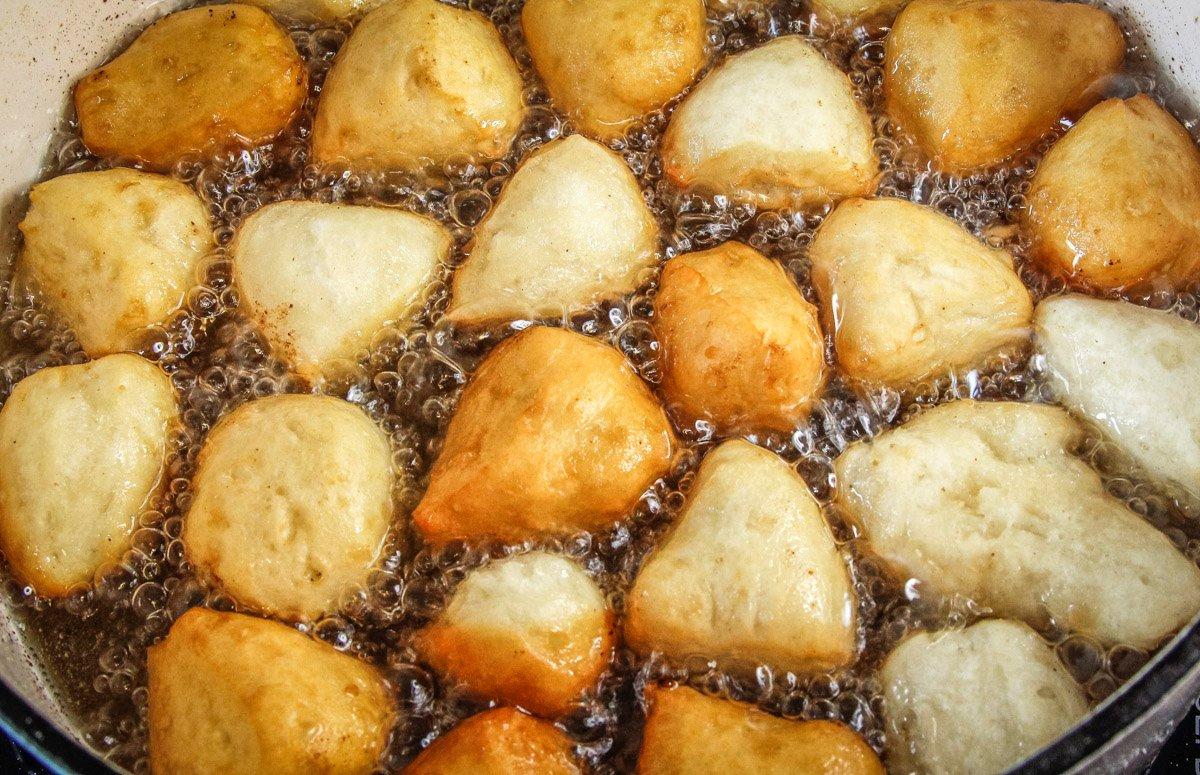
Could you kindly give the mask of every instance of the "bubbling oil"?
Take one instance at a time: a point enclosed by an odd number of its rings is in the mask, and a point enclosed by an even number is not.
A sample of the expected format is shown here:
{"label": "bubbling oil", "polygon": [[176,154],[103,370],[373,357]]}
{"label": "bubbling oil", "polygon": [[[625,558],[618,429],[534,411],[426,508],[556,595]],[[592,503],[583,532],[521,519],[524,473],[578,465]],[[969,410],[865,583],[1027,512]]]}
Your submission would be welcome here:
{"label": "bubbling oil", "polygon": [[[472,233],[522,159],[545,143],[572,131],[570,118],[555,112],[530,63],[518,22],[521,0],[471,0],[470,6],[493,19],[525,75],[528,118],[508,157],[489,164],[454,162],[430,178],[326,172],[309,162],[308,142],[317,98],[331,63],[354,25],[290,31],[310,71],[311,95],[293,128],[271,145],[178,164],[172,175],[194,188],[209,208],[217,247],[203,262],[180,311],[146,333],[140,351],[169,373],[181,399],[183,426],[176,432],[161,494],[140,517],[130,551],[95,584],[57,602],[41,598],[5,574],[7,591],[36,655],[86,740],[116,765],[147,772],[145,655],[183,611],[198,604],[234,611],[237,603],[196,579],[184,555],[180,528],[192,498],[190,481],[205,434],[231,409],[256,397],[314,389],[289,373],[239,312],[227,249],[242,218],[271,202],[292,199],[401,207],[433,217],[450,229],[456,243],[450,264],[427,289],[421,314],[408,332],[382,331],[356,361],[346,362],[319,389],[359,404],[390,436],[398,481],[394,494],[398,514],[407,515],[422,492],[462,387],[484,354],[514,328],[467,335],[441,322],[452,270],[463,258]],[[852,524],[830,507],[834,459],[848,444],[895,426],[931,405],[965,397],[1033,401],[1049,400],[1035,363],[1016,355],[965,375],[944,375],[903,398],[890,389],[857,396],[836,373],[809,421],[792,432],[753,438],[793,464],[825,507],[858,596],[860,659],[851,667],[817,675],[795,675],[752,664],[721,668],[701,656],[676,662],[620,651],[597,688],[561,723],[595,772],[630,772],[636,759],[646,684],[670,679],[754,704],[788,719],[837,719],[853,727],[880,753],[888,746],[877,667],[889,649],[916,627],[963,627],[988,612],[970,599],[933,600],[922,595],[919,582],[890,579]],[[619,617],[637,569],[681,509],[703,453],[714,443],[712,428],[701,423],[679,429],[684,448],[673,471],[646,491],[631,516],[613,529],[512,546],[455,544],[425,549],[404,520],[396,527],[382,561],[365,587],[348,596],[337,614],[297,626],[321,640],[384,668],[402,711],[381,770],[395,771],[438,735],[479,709],[457,686],[444,684],[418,661],[410,643],[413,630],[438,615],[458,581],[488,559],[540,546],[575,557],[599,583]],[[1037,299],[1063,288],[1029,264],[1026,245],[1013,225],[1041,153],[1068,127],[1060,126],[1031,153],[999,169],[959,179],[930,170],[880,110],[884,28],[821,29],[793,2],[710,17],[708,42],[715,61],[783,34],[803,34],[850,75],[855,92],[873,114],[883,175],[879,193],[928,204],[955,219],[979,237],[1016,255],[1019,274]],[[765,211],[704,192],[678,192],[664,180],[657,151],[673,102],[610,144],[629,164],[662,228],[664,258],[738,238],[780,262],[814,303],[806,251],[827,212]],[[42,368],[86,360],[73,336],[41,309],[36,294],[13,280],[10,261],[1,277],[8,302],[0,312],[0,398],[6,398],[17,381]],[[652,387],[661,380],[651,319],[655,279],[630,296],[556,322],[618,347]],[[1195,515],[1111,462],[1111,450],[1094,439],[1080,452],[1104,473],[1109,491],[1164,532],[1194,560],[1200,559],[1200,524]],[[1041,631],[1094,703],[1109,695],[1149,659],[1148,652],[1121,645],[1108,648],[1046,622]],[[54,139],[46,176],[108,167],[85,150],[74,124],[66,121]],[[1129,70],[1113,89],[1164,94],[1137,32],[1126,25]],[[1195,293],[1160,293],[1135,300],[1197,319]]]}

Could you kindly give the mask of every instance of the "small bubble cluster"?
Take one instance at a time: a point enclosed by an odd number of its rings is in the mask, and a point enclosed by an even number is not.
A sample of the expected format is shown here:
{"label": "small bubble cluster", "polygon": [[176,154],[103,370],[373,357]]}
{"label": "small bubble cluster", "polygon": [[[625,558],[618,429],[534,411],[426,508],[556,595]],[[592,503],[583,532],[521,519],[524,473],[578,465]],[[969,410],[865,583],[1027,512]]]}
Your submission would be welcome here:
{"label": "small bubble cluster", "polygon": [[[354,23],[290,32],[310,71],[311,95],[295,125],[274,143],[209,159],[184,159],[171,173],[197,191],[209,209],[217,248],[203,262],[179,312],[146,332],[139,351],[169,373],[181,398],[184,424],[173,438],[162,495],[140,516],[130,551],[92,587],[53,602],[8,578],[5,591],[27,623],[33,645],[87,742],[120,766],[146,773],[146,649],[163,637],[173,620],[196,604],[236,611],[237,603],[195,578],[180,539],[200,447],[214,424],[241,403],[262,396],[319,389],[359,404],[389,434],[396,470],[403,473],[394,494],[398,514],[408,514],[422,491],[463,386],[481,359],[508,331],[461,332],[443,322],[451,271],[467,254],[473,229],[485,218],[522,159],[544,144],[573,131],[570,117],[556,112],[532,68],[519,25],[520,0],[470,0],[469,6],[491,17],[525,74],[528,118],[509,155],[488,164],[454,161],[429,176],[330,172],[311,163],[308,143],[324,78]],[[759,665],[723,666],[701,657],[674,663],[621,651],[599,685],[562,723],[596,773],[632,771],[646,684],[669,679],[758,706],[789,719],[840,719],[882,753],[888,744],[876,671],[886,652],[917,627],[964,627],[989,612],[970,600],[923,597],[920,583],[891,578],[852,523],[831,506],[834,460],[849,444],[900,424],[930,406],[959,398],[1049,401],[1035,364],[1017,354],[967,374],[939,376],[904,396],[887,388],[856,394],[836,373],[809,421],[792,432],[753,438],[792,463],[824,506],[857,592],[861,658],[850,668],[801,677]],[[449,229],[456,243],[449,266],[426,290],[423,309],[410,330],[382,330],[366,350],[317,388],[290,374],[240,312],[227,250],[242,219],[269,203],[289,199],[399,207],[435,218]],[[638,567],[684,505],[700,459],[715,441],[711,426],[680,427],[684,448],[674,470],[645,493],[630,518],[606,533],[582,534],[516,546],[423,546],[407,525],[398,525],[380,566],[334,615],[298,625],[305,633],[384,668],[395,692],[401,716],[382,770],[393,771],[478,706],[419,662],[411,645],[413,630],[439,614],[456,585],[470,570],[495,557],[543,546],[576,558],[596,580],[619,615]],[[883,173],[879,193],[933,206],[991,244],[1014,253],[1020,275],[1037,299],[1063,288],[1032,265],[1016,223],[1040,156],[1067,127],[1057,127],[1034,151],[1004,167],[959,179],[930,169],[882,111],[883,28],[825,29],[793,2],[712,13],[708,41],[714,62],[783,34],[803,34],[849,74],[854,90],[873,115]],[[665,180],[657,150],[675,100],[610,143],[632,168],[662,229],[664,258],[738,238],[779,262],[813,302],[806,251],[827,211],[762,211],[708,191],[678,191]],[[74,337],[42,309],[36,294],[12,277],[11,262],[0,273],[0,400],[23,378],[42,368],[86,360]],[[651,387],[661,381],[652,320],[656,278],[631,295],[557,322],[619,348]],[[1130,475],[1098,441],[1080,452],[1103,472],[1108,489],[1200,563],[1200,516]],[[1042,633],[1093,702],[1103,700],[1150,659],[1148,652],[1120,645],[1108,649],[1084,636],[1057,630],[1050,622]],[[108,164],[86,152],[75,125],[67,121],[53,140],[47,175],[101,169]],[[1170,103],[1170,86],[1157,81],[1137,30],[1128,29],[1130,71],[1112,85],[1113,94],[1150,90]],[[1196,321],[1200,308],[1196,293],[1156,294],[1136,300]]]}

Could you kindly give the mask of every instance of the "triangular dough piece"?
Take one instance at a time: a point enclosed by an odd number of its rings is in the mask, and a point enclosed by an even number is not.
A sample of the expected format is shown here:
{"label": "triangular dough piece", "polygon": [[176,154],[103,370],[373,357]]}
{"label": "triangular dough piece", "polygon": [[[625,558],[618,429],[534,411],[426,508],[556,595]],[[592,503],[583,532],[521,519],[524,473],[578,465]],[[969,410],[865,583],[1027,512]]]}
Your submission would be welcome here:
{"label": "triangular dough piece", "polygon": [[299,373],[312,379],[329,360],[354,357],[384,325],[408,316],[440,263],[447,257],[452,241],[447,231],[433,220],[399,210],[309,202],[289,201],[269,205],[248,218],[239,230],[233,249],[235,279],[247,314],[260,326],[277,355],[291,362]]}
{"label": "triangular dough piece", "polygon": [[1105,11],[1079,3],[1042,0],[915,0],[900,13],[887,39],[884,73],[887,112],[914,138],[935,164],[950,172],[961,173],[993,164],[1029,148],[1065,114],[1081,113],[1102,97],[1099,81],[1121,68],[1125,43],[1116,22]]}
{"label": "triangular dough piece", "polygon": [[582,335],[561,329],[535,326],[500,344],[481,364],[462,396],[424,496],[412,518],[427,540],[434,543],[485,537],[517,542],[542,535],[606,529],[631,511],[644,491],[670,467],[674,438],[663,409],[618,350]]}
{"label": "triangular dough piece", "polygon": [[796,472],[773,453],[744,441],[734,439],[719,446],[705,458],[688,502],[671,533],[641,569],[629,598],[626,640],[641,653],[660,651],[677,660],[693,656],[767,665],[790,671],[831,668],[851,661],[856,647],[855,602],[847,571],[818,504]]}
{"label": "triangular dough piece", "polygon": [[469,258],[455,273],[448,319],[469,323],[482,323],[559,316],[633,291],[644,278],[645,270],[655,262],[658,245],[658,229],[631,171],[614,152],[581,136],[574,135],[541,148],[522,164],[502,192],[493,212],[478,226]]}

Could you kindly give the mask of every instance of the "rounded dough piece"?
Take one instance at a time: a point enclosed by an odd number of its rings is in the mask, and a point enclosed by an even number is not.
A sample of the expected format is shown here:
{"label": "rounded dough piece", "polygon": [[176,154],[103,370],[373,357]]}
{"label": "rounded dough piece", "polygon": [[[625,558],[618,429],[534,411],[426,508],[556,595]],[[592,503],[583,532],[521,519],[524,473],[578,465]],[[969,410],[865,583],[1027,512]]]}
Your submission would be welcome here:
{"label": "rounded dough piece", "polygon": [[417,634],[415,644],[419,655],[440,673],[465,684],[469,693],[482,700],[514,705],[541,716],[552,717],[566,714],[586,690],[593,689],[613,654],[613,616],[601,591],[580,565],[562,556],[539,551],[496,561],[470,572],[456,590],[441,617]]}
{"label": "rounded dough piece", "polygon": [[434,543],[490,537],[511,542],[584,530],[603,530],[630,513],[646,489],[670,469],[675,439],[664,411],[618,350],[585,336],[561,329],[534,326],[501,343],[481,364],[464,391],[433,469],[426,493],[412,515],[415,524],[427,541]]}
{"label": "rounded dough piece", "polygon": [[419,171],[463,156],[480,161],[504,156],[519,130],[524,116],[521,73],[492,23],[479,13],[433,0],[392,0],[364,17],[340,52],[323,88],[313,131],[313,155],[318,162],[368,170],[383,169]]}
{"label": "rounded dough piece", "polygon": [[281,618],[312,620],[336,609],[344,595],[363,583],[378,558],[390,526],[392,514],[392,469],[388,438],[358,407],[342,399],[311,395],[280,395],[249,401],[221,420],[209,435],[199,457],[192,505],[184,522],[183,539],[187,557],[201,575],[215,580],[239,603]]}
{"label": "rounded dough piece", "polygon": [[555,106],[590,136],[605,140],[621,136],[638,119],[668,102],[689,85],[706,61],[706,10],[703,0],[529,0],[522,9],[521,24],[533,62],[549,91]]}
{"label": "rounded dough piece", "polygon": [[804,419],[825,384],[824,340],[815,307],[806,301],[782,268],[750,247],[730,241],[716,248],[675,257],[665,264],[654,305],[654,326],[662,349],[663,391],[670,402],[689,423],[701,420],[712,423],[721,434],[749,433],[762,430],[789,431]]}
{"label": "rounded dough piece", "polygon": [[140,514],[159,490],[171,431],[180,420],[172,382],[157,366],[136,355],[117,354],[84,364],[46,368],[19,382],[0,411],[0,547],[17,577],[43,595],[60,596],[81,585],[91,584],[97,573],[119,561],[128,548]]}
{"label": "rounded dough piece", "polygon": [[240,614],[192,608],[174,623],[165,639],[148,650],[149,698],[148,718],[150,771],[155,775],[305,775],[316,772],[332,775],[364,775],[378,766],[397,714],[390,689],[378,669],[281,624]]}
{"label": "rounded dough piece", "polygon": [[469,324],[563,316],[600,301],[617,298],[636,289],[657,258],[658,228],[634,177],[621,158],[607,148],[576,134],[546,145],[524,161],[502,192],[494,209],[477,228],[468,258],[454,273],[452,298],[446,315],[449,320]]}
{"label": "rounded dough piece", "polygon": [[342,19],[362,14],[382,4],[385,0],[245,0],[249,4],[262,8],[283,19],[307,25],[330,25]]}
{"label": "rounded dough piece", "polygon": [[1139,95],[1127,100],[1110,99],[1092,109],[1046,154],[1032,180],[1024,216],[1025,226],[1032,239],[1032,254],[1043,267],[1082,286],[1107,291],[1148,284],[1181,287],[1200,277],[1200,151],[1183,127],[1147,95]]}
{"label": "rounded dough piece", "polygon": [[658,651],[679,662],[696,655],[738,667],[761,664],[796,673],[837,667],[852,662],[856,652],[855,601],[846,567],[818,504],[799,475],[775,454],[740,439],[723,443],[705,457],[687,501],[671,531],[641,567],[628,598],[625,632],[626,642],[642,655]]}
{"label": "rounded dough piece", "polygon": [[883,766],[870,746],[846,725],[826,720],[794,721],[772,716],[746,703],[713,698],[684,686],[669,688],[650,686],[645,694],[649,708],[637,768],[638,775],[728,775],[732,773],[754,773],[758,775],[884,775]]}
{"label": "rounded dough piece", "polygon": [[440,263],[447,259],[452,239],[437,221],[399,210],[296,201],[270,203],[242,223],[232,250],[234,277],[244,309],[265,334],[276,354],[288,360],[301,375],[314,380],[331,360],[352,358],[368,346],[375,334],[388,323],[399,322],[407,329],[408,318]]}
{"label": "rounded dough piece", "polygon": [[1038,350],[1042,353],[1056,399],[1075,414],[1087,419],[1136,464],[1171,491],[1180,490],[1200,504],[1200,404],[1192,399],[1193,386],[1200,384],[1200,327],[1169,312],[1145,308],[1124,301],[1093,299],[1076,293],[1043,300],[1037,308],[1034,320]]}
{"label": "rounded dough piece", "polygon": [[896,771],[929,773],[933,775],[967,775],[1004,772],[1061,735],[1087,714],[1088,706],[1082,690],[1059,661],[1052,649],[1024,624],[992,618],[963,629],[911,635],[893,650],[880,670],[885,700],[884,708]]}
{"label": "rounded dough piece", "polygon": [[249,5],[227,4],[188,9],[171,14],[150,25],[119,57],[81,79],[73,92],[83,143],[96,155],[134,161],[166,171],[182,158],[256,145],[272,140],[292,122],[307,97],[308,71],[286,31],[265,12]]}
{"label": "rounded dough piece", "polygon": [[887,113],[911,136],[936,166],[953,174],[966,174],[1028,150],[1065,115],[1078,115],[1099,100],[1104,79],[1120,71],[1126,45],[1116,21],[1105,11],[1082,3],[1047,0],[912,0],[898,16],[886,40],[883,83]]}
{"label": "rounded dough piece", "polygon": [[90,358],[137,348],[144,328],[162,321],[180,305],[187,290],[193,285],[198,262],[215,246],[204,205],[191,189],[172,178],[121,168],[65,175],[35,185],[30,192],[31,206],[20,226],[25,244],[17,265],[17,273],[34,281],[48,307],[71,328]]}
{"label": "rounded dough piece", "polygon": [[513,708],[495,708],[465,719],[449,732],[434,740],[404,771],[404,775],[579,775],[582,771],[574,759],[572,741],[551,723],[535,719]]}
{"label": "rounded dough piece", "polygon": [[1100,475],[1072,453],[1084,442],[1084,430],[1062,409],[1046,405],[960,400],[933,408],[871,440],[853,443],[835,460],[836,503],[860,525],[869,545],[902,583],[918,579],[923,596],[966,597],[1002,615],[1089,634],[1105,643],[1151,649],[1200,611],[1200,570],[1159,531],[1107,492]]}
{"label": "rounded dough piece", "polygon": [[824,324],[833,331],[837,362],[851,379],[866,386],[884,385],[904,390],[930,377],[980,367],[993,355],[1022,348],[1029,339],[1032,298],[1013,268],[1013,257],[1003,250],[986,246],[953,220],[931,208],[898,199],[852,200],[841,203],[820,227],[810,249],[812,280],[820,300]]}
{"label": "rounded dough piece", "polygon": [[680,188],[702,187],[768,208],[805,206],[873,192],[880,165],[873,149],[873,127],[866,109],[855,100],[849,78],[799,36],[783,36],[752,50],[732,56],[705,77],[674,112],[664,137],[662,151],[665,175]]}

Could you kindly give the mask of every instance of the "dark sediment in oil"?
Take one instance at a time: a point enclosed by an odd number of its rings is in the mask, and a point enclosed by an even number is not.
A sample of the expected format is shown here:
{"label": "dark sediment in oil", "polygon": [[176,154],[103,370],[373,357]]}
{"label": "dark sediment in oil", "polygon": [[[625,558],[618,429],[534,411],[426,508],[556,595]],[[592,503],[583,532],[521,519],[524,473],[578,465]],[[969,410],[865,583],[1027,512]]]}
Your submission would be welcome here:
{"label": "dark sediment in oil", "polygon": [[[312,73],[313,94],[296,126],[274,144],[212,160],[181,163],[174,172],[208,203],[219,247],[205,262],[179,313],[147,334],[141,352],[169,372],[181,397],[185,427],[176,435],[163,495],[140,519],[130,553],[91,590],[51,603],[9,579],[6,587],[36,655],[87,740],[119,766],[146,772],[146,647],[160,639],[181,611],[198,604],[233,610],[234,602],[195,581],[184,556],[179,530],[191,500],[190,479],[204,435],[230,409],[257,396],[310,390],[269,355],[263,342],[239,315],[225,250],[242,218],[273,200],[292,199],[398,206],[432,216],[450,228],[456,239],[455,264],[516,165],[536,147],[571,130],[569,120],[553,111],[529,64],[517,22],[520,0],[472,3],[495,21],[525,73],[530,113],[510,156],[491,164],[450,166],[436,180],[326,173],[309,164],[307,146],[319,86],[353,24],[291,32]],[[395,493],[399,518],[391,549],[367,588],[350,597],[338,615],[300,626],[317,637],[385,668],[403,710],[384,768],[395,771],[433,737],[479,709],[417,662],[408,642],[414,629],[434,617],[464,573],[490,557],[529,547],[462,546],[425,550],[406,524],[464,383],[482,356],[510,330],[467,335],[439,322],[448,294],[449,267],[430,288],[418,323],[405,333],[383,331],[362,358],[319,389],[360,404],[390,435],[396,468],[404,473]],[[875,669],[890,647],[916,626],[962,626],[985,612],[969,600],[934,603],[920,597],[919,586],[890,578],[866,552],[852,527],[827,509],[859,595],[860,659],[850,668],[820,675],[779,674],[757,664],[724,671],[700,657],[673,665],[621,652],[596,692],[562,723],[598,772],[631,772],[640,736],[642,687],[651,680],[674,679],[763,707],[787,718],[838,718],[860,732],[880,752],[887,746]],[[855,90],[873,112],[884,173],[879,193],[928,204],[953,217],[981,238],[1015,253],[1021,277],[1038,299],[1062,288],[1023,260],[1026,248],[1013,225],[1044,142],[1037,151],[999,170],[960,179],[929,171],[880,110],[883,28],[835,32],[814,28],[798,4],[786,2],[711,19],[710,42],[717,60],[781,34],[802,33],[850,74]],[[632,167],[662,227],[664,257],[738,238],[780,262],[814,302],[805,251],[825,212],[760,212],[717,196],[678,192],[663,180],[657,150],[670,105],[612,144]],[[934,380],[906,400],[888,390],[858,398],[836,376],[809,422],[790,435],[755,438],[793,464],[825,506],[830,496],[833,459],[848,443],[896,425],[923,407],[959,397],[1045,400],[1043,388],[1027,360],[1013,359],[974,373]],[[640,563],[681,507],[701,456],[713,441],[704,427],[680,428],[686,448],[675,471],[645,494],[634,513],[612,531],[541,542],[579,559],[601,585],[618,611]],[[36,369],[85,359],[75,341],[37,306],[36,297],[6,281],[13,300],[0,312],[0,398]],[[656,344],[650,322],[653,281],[626,300],[599,306],[560,323],[620,347],[648,383],[657,384]],[[1122,645],[1109,648],[1047,625],[1042,631],[1093,701],[1102,700],[1150,656]],[[1192,558],[1200,557],[1200,524],[1164,496],[1120,471],[1108,471],[1108,489],[1169,535]],[[69,121],[55,138],[47,176],[107,166],[86,152]],[[1134,31],[1130,30],[1129,74],[1114,85],[1115,93],[1163,92]],[[1136,300],[1197,318],[1195,295],[1162,293]],[[1104,445],[1094,442],[1083,454],[1106,460]]]}

